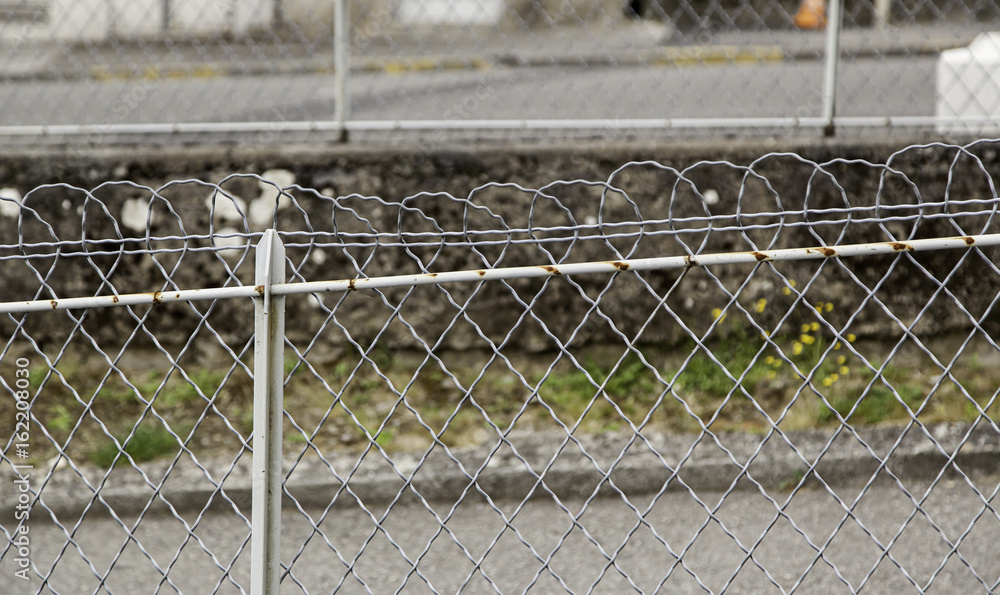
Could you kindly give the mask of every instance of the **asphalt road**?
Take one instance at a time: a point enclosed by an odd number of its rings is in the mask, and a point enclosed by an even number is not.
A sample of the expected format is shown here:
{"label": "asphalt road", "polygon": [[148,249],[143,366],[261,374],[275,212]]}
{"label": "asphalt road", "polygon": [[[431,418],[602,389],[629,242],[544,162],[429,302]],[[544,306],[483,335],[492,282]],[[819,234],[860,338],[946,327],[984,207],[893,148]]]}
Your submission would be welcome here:
{"label": "asphalt road", "polygon": [[[819,116],[823,64],[817,61],[677,66],[577,67],[502,67],[485,70],[469,70],[354,74],[351,84],[351,116],[355,120],[438,119],[694,118],[713,117]],[[161,78],[122,80],[30,81],[10,82],[0,87],[0,125],[161,123],[166,122],[332,120],[335,100],[332,74],[288,75],[169,79]],[[934,115],[934,57],[845,59],[841,66],[837,115]]]}
{"label": "asphalt road", "polygon": [[[860,485],[837,487],[832,493],[819,486],[770,493],[774,503],[758,491],[714,492],[669,492],[654,500],[652,496],[632,497],[633,510],[619,498],[564,501],[560,507],[550,499],[495,503],[508,521],[481,496],[468,496],[459,503],[399,502],[386,511],[386,506],[296,510],[294,505],[284,506],[281,562],[290,570],[282,582],[282,593],[390,593],[490,593],[634,592],[845,593],[861,590],[871,593],[986,593],[1000,585],[999,520],[964,480],[948,479],[928,491],[928,482],[905,482],[909,497],[896,484],[878,483],[862,493]],[[32,564],[46,573],[58,559],[49,584],[43,585],[37,576],[28,584],[9,579],[13,571],[10,555],[0,562],[8,593],[56,592],[61,593],[234,593],[249,589],[249,525],[231,512],[215,511],[199,519],[197,513],[183,514],[191,532],[176,518],[161,515],[142,518],[130,541],[121,523],[106,517],[89,517],[79,527],[32,521]],[[997,477],[975,479],[988,500],[997,488]],[[134,517],[121,519],[129,528],[137,521]]]}

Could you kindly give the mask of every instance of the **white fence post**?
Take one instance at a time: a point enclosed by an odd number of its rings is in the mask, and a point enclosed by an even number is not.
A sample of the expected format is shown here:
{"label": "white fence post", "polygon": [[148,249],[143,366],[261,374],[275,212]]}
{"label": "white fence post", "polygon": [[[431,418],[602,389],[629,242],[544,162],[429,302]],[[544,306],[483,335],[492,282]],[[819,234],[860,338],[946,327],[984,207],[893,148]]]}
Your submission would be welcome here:
{"label": "white fence post", "polygon": [[824,136],[833,136],[835,132],[834,124],[837,78],[840,53],[840,35],[842,24],[842,0],[829,0],[829,10],[826,37],[824,75],[822,94],[822,116],[825,122]]}
{"label": "white fence post", "polygon": [[347,0],[334,0],[334,22],[333,41],[334,45],[335,93],[334,119],[339,128],[339,142],[345,142],[349,139],[346,123],[350,116],[349,111],[348,83],[350,66],[349,51],[349,5]]}
{"label": "white fence post", "polygon": [[255,300],[255,339],[253,445],[251,570],[251,595],[277,595],[280,575],[280,514],[282,494],[281,452],[282,442],[284,318],[285,297],[271,295],[271,284],[284,282],[285,250],[274,229],[265,232],[256,249],[256,272],[255,283],[258,296]]}

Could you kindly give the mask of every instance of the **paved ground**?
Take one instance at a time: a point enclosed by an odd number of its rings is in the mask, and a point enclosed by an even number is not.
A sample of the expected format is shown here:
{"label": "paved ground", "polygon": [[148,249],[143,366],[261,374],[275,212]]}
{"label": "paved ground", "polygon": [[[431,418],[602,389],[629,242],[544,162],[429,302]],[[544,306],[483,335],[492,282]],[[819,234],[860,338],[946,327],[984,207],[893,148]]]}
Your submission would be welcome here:
{"label": "paved ground", "polygon": [[[519,138],[525,131],[490,128],[489,122],[600,120],[613,123],[596,132],[609,138],[630,127],[616,122],[649,121],[628,134],[671,133],[677,122],[697,121],[678,130],[709,130],[704,121],[730,118],[722,129],[734,133],[794,134],[787,121],[774,128],[766,118],[820,118],[822,105],[824,32],[792,29],[741,31],[678,31],[642,20],[623,23],[516,32],[477,29],[391,30],[390,35],[352,36],[348,110],[354,140],[408,138],[396,122],[407,121],[426,131],[431,122],[461,123],[467,132],[450,131],[443,140]],[[42,44],[13,46],[0,61],[0,101],[5,105],[0,124],[11,138],[37,138],[42,126],[69,126],[44,129],[46,137],[76,139],[83,133],[89,142],[129,141],[114,134],[118,127],[129,127],[133,133],[167,133],[180,140],[205,140],[208,136],[180,137],[173,125],[179,122],[200,124],[192,134],[215,134],[214,123],[250,123],[242,138],[262,134],[252,123],[269,122],[268,139],[282,132],[290,141],[317,140],[290,136],[296,131],[310,135],[314,121],[332,125],[338,110],[331,40],[308,43],[277,43],[263,39],[190,42],[116,42],[68,47]],[[940,50],[966,45],[989,24],[943,24],[844,29],[836,115],[841,116],[933,116],[935,108],[934,65]],[[570,138],[575,131],[561,127],[548,137]],[[738,122],[749,118],[766,119],[749,128]],[[101,126],[99,130],[71,130],[76,125]]]}
{"label": "paved ground", "polygon": [[[668,492],[655,500],[651,497],[580,499],[487,502],[476,493],[462,501],[404,502],[389,508],[379,504],[326,511],[323,507],[286,508],[283,515],[282,562],[289,571],[283,582],[282,593],[390,593],[403,586],[404,593],[459,592],[542,593],[710,592],[755,593],[849,593],[862,589],[874,593],[988,593],[1000,584],[1000,558],[994,553],[1000,536],[1000,520],[964,480],[944,480],[931,489],[926,482],[904,481],[901,487],[884,481],[863,491],[858,485],[788,491]],[[155,515],[144,518],[130,539],[124,528],[135,524],[135,515],[90,518],[78,527],[38,522],[31,525],[33,563],[45,573],[59,560],[45,592],[94,593],[106,574],[105,593],[165,592],[234,593],[249,586],[249,533],[245,521],[234,514],[210,513],[199,519],[195,514],[183,515],[192,533],[174,516]],[[43,584],[37,576],[27,583],[13,582],[12,595],[36,593]],[[976,479],[987,495],[996,487],[996,477]],[[12,566],[8,555],[0,564],[0,572],[9,582]]]}
{"label": "paved ground", "polygon": [[[899,426],[859,429],[857,435],[825,429],[774,436],[723,434],[713,437],[652,433],[631,445],[628,432],[590,436],[559,451],[558,435],[528,432],[509,436],[521,459],[509,448],[459,450],[446,457],[439,448],[422,462],[422,453],[369,454],[361,460],[347,453],[329,453],[329,465],[311,456],[289,466],[282,520],[282,561],[289,571],[283,592],[331,592],[392,592],[405,583],[405,592],[492,592],[491,580],[499,592],[588,592],[656,592],[778,592],[833,593],[864,589],[874,592],[988,592],[1000,585],[1000,559],[994,553],[1000,530],[995,500],[999,482],[996,433],[986,425],[943,424],[902,433]],[[73,469],[60,468],[44,486],[44,506],[35,506],[30,523],[32,564],[40,575],[52,574],[48,587],[59,593],[93,593],[103,581],[110,593],[148,592],[159,583],[166,592],[234,592],[247,585],[249,572],[248,456],[236,462],[202,461],[204,468],[160,462],[143,465],[150,483],[128,468],[119,468],[106,479],[98,469],[83,469],[91,485],[105,485],[98,503]],[[42,580],[37,576],[12,593],[36,593]],[[9,550],[0,561],[3,577],[15,570]],[[225,497],[210,486],[205,472],[224,482]],[[597,487],[607,472],[618,491]],[[962,474],[942,472],[951,456]],[[740,462],[756,483],[738,479]],[[548,465],[543,487],[536,486],[537,474]],[[819,461],[807,475],[807,462]]]}

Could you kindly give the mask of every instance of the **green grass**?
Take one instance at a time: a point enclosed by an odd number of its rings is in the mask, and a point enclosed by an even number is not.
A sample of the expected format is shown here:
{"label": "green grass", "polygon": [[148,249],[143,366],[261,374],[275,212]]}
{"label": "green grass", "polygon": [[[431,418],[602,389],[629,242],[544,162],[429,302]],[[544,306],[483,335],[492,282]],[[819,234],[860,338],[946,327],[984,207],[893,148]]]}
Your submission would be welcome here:
{"label": "green grass", "polygon": [[128,463],[128,458],[121,453],[128,454],[134,461],[139,462],[154,460],[163,456],[176,454],[180,447],[178,440],[165,428],[157,423],[143,422],[136,428],[130,439],[127,434],[115,436],[122,446],[121,450],[113,441],[107,441],[103,446],[96,449],[90,454],[90,460],[95,464],[103,468]]}
{"label": "green grass", "polygon": [[382,448],[388,448],[392,441],[393,437],[393,432],[387,429],[385,429],[374,437],[376,444]]}
{"label": "green grass", "polygon": [[59,432],[68,432],[74,425],[75,419],[64,404],[55,404],[52,409],[54,414],[49,422],[49,426],[53,429]]}
{"label": "green grass", "polygon": [[744,388],[752,387],[766,376],[768,369],[762,362],[764,357],[760,354],[763,343],[763,339],[752,339],[740,330],[723,338],[719,344],[712,346],[711,350],[718,362],[713,360],[701,347],[697,350],[676,378],[676,382],[680,387],[712,397],[724,397],[733,392],[737,386],[735,380],[743,376],[741,384]]}
{"label": "green grass", "polygon": [[656,377],[656,373],[635,354],[629,354],[623,361],[599,362],[592,358],[585,360],[584,371],[568,366],[556,369],[543,379],[538,377],[538,399],[551,408],[553,414],[566,425],[573,425],[587,413],[588,429],[601,431],[609,422],[619,426],[624,421],[618,413],[619,410],[634,423],[639,422],[657,401],[666,388]]}
{"label": "green grass", "polygon": [[[701,423],[711,423],[712,431],[765,432],[780,415],[782,430],[836,426],[841,417],[856,425],[906,422],[919,410],[920,422],[973,421],[980,415],[976,404],[995,420],[1000,414],[1000,403],[989,401],[1000,383],[1000,370],[971,355],[963,359],[942,383],[939,373],[916,361],[896,360],[886,367],[872,357],[868,366],[806,320],[768,340],[729,320],[701,347],[644,348],[641,355],[606,348],[580,349],[550,369],[555,354],[516,354],[510,362],[525,378],[515,376],[505,363],[494,361],[484,373],[482,366],[489,354],[439,353],[448,370],[418,353],[391,353],[379,346],[372,352],[379,370],[354,356],[296,366],[294,358],[286,362],[285,409],[306,434],[316,434],[312,444],[287,422],[285,447],[292,452],[315,448],[325,451],[362,448],[373,443],[390,450],[429,448],[437,439],[452,448],[477,444],[512,426],[533,432],[573,426],[581,433],[599,434],[646,424],[646,428],[678,432],[698,431]],[[200,456],[235,449],[252,429],[252,379],[240,367],[232,371],[186,363],[187,378],[171,368],[124,370],[128,384],[116,373],[66,360],[58,366],[72,390],[41,366],[31,370],[32,390],[42,389],[31,412],[54,438],[33,448],[32,455],[45,461],[74,433],[67,448],[71,455],[108,466],[119,452],[101,426],[123,441],[139,418],[150,419],[150,408],[172,429],[187,427],[192,434],[186,446]],[[125,448],[137,461],[174,454],[181,445],[158,423],[144,422]],[[0,415],[13,416],[9,402],[0,402]],[[860,351],[879,353],[878,345],[868,345]]]}
{"label": "green grass", "polygon": [[[876,424],[888,421],[908,419],[912,411],[917,410],[926,393],[921,387],[910,384],[895,385],[896,392],[905,405],[901,404],[891,388],[883,384],[877,384],[865,393],[855,397],[844,395],[831,399],[831,404],[836,412],[850,423]],[[822,405],[817,420],[823,424],[838,420],[830,408]]]}
{"label": "green grass", "polygon": [[[170,380],[163,387],[157,398],[157,403],[170,408],[183,406],[212,398],[224,378],[223,372],[202,368],[196,370],[191,376],[191,381],[185,380],[182,375],[175,371]],[[158,382],[158,375],[150,373],[150,383]]]}

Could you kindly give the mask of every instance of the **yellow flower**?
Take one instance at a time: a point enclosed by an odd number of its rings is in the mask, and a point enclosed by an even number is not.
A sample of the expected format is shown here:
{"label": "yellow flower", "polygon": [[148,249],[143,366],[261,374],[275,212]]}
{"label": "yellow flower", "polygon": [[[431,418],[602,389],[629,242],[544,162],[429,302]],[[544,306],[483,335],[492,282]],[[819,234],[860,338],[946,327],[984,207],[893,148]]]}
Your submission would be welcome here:
{"label": "yellow flower", "polygon": [[777,373],[776,372],[772,370],[773,371],[768,371],[766,375],[767,379],[772,380],[776,378],[777,377]]}
{"label": "yellow flower", "polygon": [[824,378],[823,377],[822,384],[824,387],[830,387],[833,383],[834,382],[830,376],[828,376]]}
{"label": "yellow flower", "polygon": [[846,366],[841,366],[839,369],[840,374],[843,375],[847,375],[849,372],[849,368]]}
{"label": "yellow flower", "polygon": [[828,312],[832,311],[833,307],[833,304],[831,303],[826,303],[824,307],[825,312]]}
{"label": "yellow flower", "polygon": [[799,355],[801,354],[803,350],[803,344],[797,341],[793,343],[793,354],[795,355]]}
{"label": "yellow flower", "polygon": [[846,356],[842,355],[837,357],[836,361],[838,365],[844,365],[846,362]]}
{"label": "yellow flower", "polygon": [[765,357],[764,362],[767,365],[772,365],[775,359],[773,356],[769,355]]}
{"label": "yellow flower", "polygon": [[828,378],[830,378],[832,382],[835,382],[839,380],[839,376],[837,373],[833,373],[829,375]]}
{"label": "yellow flower", "polygon": [[853,343],[856,339],[856,335],[852,333],[849,333],[845,338],[849,341],[847,342]]}
{"label": "yellow flower", "polygon": [[832,349],[837,350],[841,349],[841,344],[838,340],[834,345]]}
{"label": "yellow flower", "polygon": [[816,332],[820,330],[820,323],[818,322],[814,322],[809,325],[809,330],[812,332]]}
{"label": "yellow flower", "polygon": [[714,308],[711,312],[712,315],[714,319],[719,319],[722,314],[722,310],[719,308]]}
{"label": "yellow flower", "polygon": [[811,325],[807,324],[803,324],[800,329],[802,333],[807,333],[811,330]]}
{"label": "yellow flower", "polygon": [[790,279],[789,282],[789,283],[793,288],[796,287],[796,282],[794,279]]}
{"label": "yellow flower", "polygon": [[824,303],[822,302],[818,302],[820,303],[815,304],[814,309],[820,314],[823,310]]}
{"label": "yellow flower", "polygon": [[775,368],[780,368],[783,362],[781,359],[775,359],[773,366]]}
{"label": "yellow flower", "polygon": [[767,303],[767,299],[761,298],[757,300],[755,309],[757,313],[761,313],[765,310]]}
{"label": "yellow flower", "polygon": [[802,334],[799,338],[800,342],[806,345],[810,345],[814,344],[816,339],[812,336],[807,334]]}
{"label": "yellow flower", "polygon": [[791,289],[788,287],[783,287],[782,290],[782,294],[786,296],[790,295],[791,293]]}

